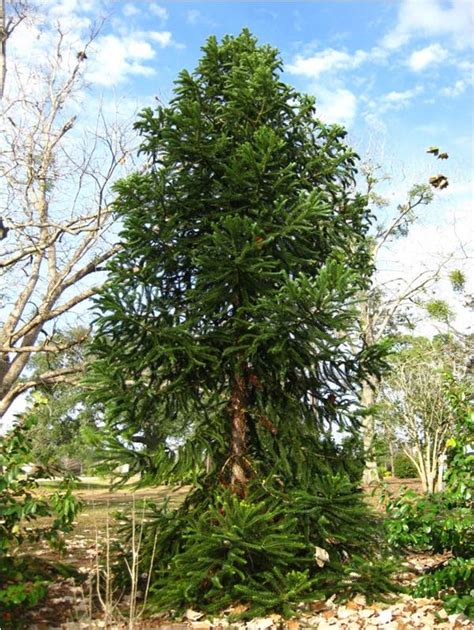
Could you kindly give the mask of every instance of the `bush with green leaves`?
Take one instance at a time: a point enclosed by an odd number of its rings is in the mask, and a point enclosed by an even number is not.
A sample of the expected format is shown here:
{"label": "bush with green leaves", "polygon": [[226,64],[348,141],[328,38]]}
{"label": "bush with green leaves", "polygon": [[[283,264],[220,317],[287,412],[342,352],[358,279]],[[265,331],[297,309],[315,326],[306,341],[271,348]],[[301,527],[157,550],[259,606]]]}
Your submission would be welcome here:
{"label": "bush with green leaves", "polygon": [[[33,414],[22,419],[10,432],[0,438],[0,524],[0,581],[2,588],[0,595],[0,624],[1,628],[20,627],[20,620],[26,611],[43,599],[47,591],[47,585],[59,574],[72,573],[66,566],[48,563],[28,553],[28,545],[46,542],[56,549],[64,550],[64,534],[71,531],[74,519],[79,508],[79,503],[73,494],[74,479],[69,476],[63,479],[55,492],[48,496],[38,494],[39,479],[51,478],[58,472],[43,466],[37,466],[30,472],[25,472],[27,466],[32,463],[30,431],[36,421]],[[46,517],[52,519],[49,524],[37,525],[36,520]]]}
{"label": "bush with green leaves", "polygon": [[[284,490],[270,480],[264,485],[252,484],[245,499],[240,498],[226,488],[208,495],[204,490],[191,494],[179,508],[149,505],[144,522],[137,527],[141,530],[141,571],[147,572],[151,566],[149,602],[152,610],[174,610],[180,614],[191,606],[215,615],[238,602],[246,607],[241,617],[251,618],[275,611],[287,617],[297,614],[298,603],[321,598],[336,593],[340,601],[362,592],[369,600],[395,588],[388,578],[394,566],[381,552],[383,530],[375,515],[369,522],[362,494],[355,498],[352,485],[344,475],[326,475],[314,480],[318,488]],[[132,524],[125,520],[124,529],[131,538]],[[120,568],[120,556],[117,565],[119,575],[126,574]]]}
{"label": "bush with green leaves", "polygon": [[474,419],[465,390],[447,377],[447,393],[458,416],[455,435],[448,440],[449,454],[444,493],[420,496],[411,491],[407,491],[397,498],[393,498],[388,502],[386,528],[389,543],[395,548],[439,552],[450,552],[452,557],[420,578],[414,590],[415,594],[422,596],[441,597],[450,612],[463,612],[470,616],[474,616],[474,455],[472,448],[474,443]]}
{"label": "bush with green leaves", "polygon": [[417,597],[441,597],[444,601],[445,608],[451,613],[463,613],[470,618],[474,618],[474,557],[455,557],[436,567],[434,571],[429,571],[418,580],[414,593]]}
{"label": "bush with green leaves", "polygon": [[405,453],[398,451],[395,456],[393,463],[394,471],[393,469],[394,476],[401,479],[416,478],[418,477],[418,472],[412,461],[410,459]]}

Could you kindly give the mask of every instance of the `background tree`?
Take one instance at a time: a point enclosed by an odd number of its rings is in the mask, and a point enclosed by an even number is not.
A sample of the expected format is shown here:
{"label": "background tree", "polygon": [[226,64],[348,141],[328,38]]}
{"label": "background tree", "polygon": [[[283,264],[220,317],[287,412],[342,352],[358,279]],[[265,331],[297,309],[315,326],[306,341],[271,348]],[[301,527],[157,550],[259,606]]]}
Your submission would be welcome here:
{"label": "background tree", "polygon": [[[144,110],[137,125],[143,137],[142,150],[153,166],[146,173],[133,175],[117,185],[116,211],[123,222],[122,248],[109,264],[109,278],[98,299],[99,314],[93,351],[97,359],[91,378],[96,399],[104,403],[110,458],[119,462],[126,456],[132,461],[131,472],[152,473],[155,483],[192,479],[195,487],[181,507],[169,514],[157,509],[149,520],[145,537],[156,549],[152,596],[156,606],[178,608],[195,604],[216,611],[237,600],[250,603],[252,612],[278,608],[290,615],[291,606],[306,594],[364,591],[388,586],[378,563],[366,563],[366,553],[374,554],[373,524],[367,506],[344,475],[334,475],[320,442],[328,428],[353,426],[360,379],[378,370],[379,347],[353,348],[357,295],[367,288],[371,269],[367,233],[370,222],[365,197],[354,192],[355,154],[344,142],[345,131],[339,126],[325,126],[315,117],[314,98],[298,94],[280,80],[281,62],[274,48],[259,45],[247,30],[238,37],[209,38],[195,73],[181,71],[170,106]],[[169,440],[170,420],[188,427],[188,437],[171,449]],[[154,444],[136,449],[136,438],[147,434],[154,427]],[[319,571],[328,562],[328,572]]]}
{"label": "background tree", "polygon": [[[411,277],[402,274],[398,277],[384,278],[380,271],[380,260],[388,247],[399,239],[408,236],[411,226],[417,219],[419,210],[433,201],[433,192],[428,184],[417,184],[410,189],[404,202],[399,204],[394,212],[387,211],[388,201],[377,192],[377,184],[388,178],[377,176],[378,169],[368,162],[363,167],[362,171],[367,187],[367,195],[374,209],[375,221],[371,244],[371,257],[375,270],[371,286],[361,295],[360,318],[360,334],[363,342],[369,346],[395,334],[399,334],[406,327],[412,328],[415,324],[413,309],[423,312],[417,306],[423,301],[426,291],[435,284],[447,267],[452,255],[447,256],[432,265],[428,261],[425,267]],[[363,383],[361,393],[361,404],[366,410],[363,419],[362,434],[364,446],[365,462],[363,481],[366,486],[379,481],[379,476],[374,446],[376,430],[376,419],[374,411],[381,383],[376,375],[369,375]]]}
{"label": "background tree", "polygon": [[[52,44],[46,57],[34,60],[27,66],[10,56],[10,78],[0,114],[0,202],[2,209],[0,223],[0,294],[2,299],[0,329],[0,418],[19,394],[38,383],[68,382],[76,377],[80,365],[49,370],[28,379],[20,379],[34,352],[58,353],[66,346],[52,342],[56,320],[82,304],[96,292],[103,263],[116,251],[111,232],[112,216],[109,204],[110,186],[128,158],[131,145],[127,124],[115,119],[106,118],[99,104],[92,119],[80,114],[79,102],[84,96],[83,73],[89,49],[98,32],[95,28],[86,39],[59,24],[51,25],[37,21],[38,33]],[[30,8],[25,19],[35,21],[37,16]]]}
{"label": "background tree", "polygon": [[385,404],[385,413],[380,416],[388,426],[390,432],[396,436],[402,449],[416,468],[424,491],[430,493],[442,490],[445,459],[449,444],[448,439],[452,437],[458,419],[451,403],[448,393],[448,385],[454,386],[453,373],[456,373],[456,355],[459,356],[459,347],[440,339],[432,341],[422,338],[414,338],[393,358],[391,374],[384,378],[383,391],[383,400]]}
{"label": "background tree", "polygon": [[[88,431],[96,429],[101,417],[100,410],[91,406],[87,400],[83,386],[79,384],[40,382],[32,393],[28,395],[26,413],[34,416],[35,422],[31,424],[28,434],[32,459],[35,463],[59,465],[63,467],[77,469],[82,471],[93,463],[94,459],[93,449],[84,435]],[[54,334],[52,342],[69,348],[60,353],[36,353],[30,362],[31,378],[35,379],[39,375],[55,370],[83,365],[85,361],[83,339],[88,338],[88,329],[75,328]]]}

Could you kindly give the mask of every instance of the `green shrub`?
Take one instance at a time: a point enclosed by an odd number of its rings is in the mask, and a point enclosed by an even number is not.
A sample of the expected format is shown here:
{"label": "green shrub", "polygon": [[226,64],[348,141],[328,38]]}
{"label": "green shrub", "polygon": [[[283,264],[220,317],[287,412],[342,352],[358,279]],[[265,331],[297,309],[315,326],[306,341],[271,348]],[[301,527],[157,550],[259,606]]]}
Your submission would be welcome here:
{"label": "green shrub", "polygon": [[[448,562],[421,577],[414,590],[415,594],[442,598],[448,612],[462,612],[467,615],[474,616],[474,497],[473,489],[474,481],[474,456],[470,448],[474,434],[474,416],[468,411],[458,422],[456,437],[448,441],[449,450],[448,467],[445,479],[445,492],[436,494],[420,496],[410,491],[388,501],[386,527],[388,542],[393,548],[438,552],[450,551],[453,556]],[[456,398],[452,404],[460,404]]]}
{"label": "green shrub", "polygon": [[474,558],[455,557],[450,559],[439,568],[421,577],[415,589],[415,595],[421,597],[433,597],[437,598],[441,595],[445,602],[445,607],[451,612],[456,613],[461,612],[469,617],[474,618]]}
{"label": "green shrub", "polygon": [[410,459],[406,454],[402,452],[398,452],[394,458],[394,476],[401,479],[415,478],[418,477],[418,472],[412,461]]}
{"label": "green shrub", "polygon": [[[382,530],[376,517],[367,518],[367,508],[360,493],[355,492],[345,476],[318,479],[316,492],[294,489],[283,490],[269,481],[263,485],[253,484],[246,499],[240,499],[228,490],[194,491],[178,509],[151,506],[146,516],[142,536],[142,572],[152,564],[151,589],[148,600],[150,608],[155,611],[166,611],[172,608],[180,613],[192,606],[214,615],[236,602],[246,605],[245,618],[259,616],[275,611],[287,617],[296,614],[298,604],[306,599],[324,598],[336,593],[341,600],[362,592],[370,599],[394,588],[389,578],[393,565],[380,554]],[[125,578],[128,572],[119,566],[123,559],[117,558],[117,574]],[[124,526],[131,538],[131,524]],[[124,548],[125,558],[131,552]]]}
{"label": "green shrub", "polygon": [[[52,478],[54,472],[45,467],[38,467],[31,473],[24,473],[24,466],[31,462],[31,441],[28,434],[35,421],[34,416],[29,416],[0,439],[0,470],[4,471],[0,478],[0,581],[2,588],[0,595],[0,628],[20,627],[27,610],[43,599],[47,591],[47,584],[59,573],[68,572],[66,567],[56,566],[21,553],[23,544],[43,541],[60,550],[64,548],[64,534],[72,529],[72,524],[80,505],[72,493],[74,480],[70,476],[62,481],[58,490],[49,498],[38,496],[35,492],[38,487],[38,478]],[[35,526],[35,521],[41,517],[49,517],[53,519],[51,525]]]}

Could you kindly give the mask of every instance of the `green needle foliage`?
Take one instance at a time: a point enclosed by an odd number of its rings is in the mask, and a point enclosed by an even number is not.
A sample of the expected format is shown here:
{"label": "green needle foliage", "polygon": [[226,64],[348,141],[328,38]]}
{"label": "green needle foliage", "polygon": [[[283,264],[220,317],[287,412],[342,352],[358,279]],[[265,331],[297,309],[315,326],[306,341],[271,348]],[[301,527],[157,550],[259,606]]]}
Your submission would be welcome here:
{"label": "green needle foliage", "polygon": [[[99,438],[111,465],[130,462],[130,471],[156,483],[191,482],[195,489],[172,517],[159,510],[154,519],[158,532],[153,595],[160,607],[182,608],[191,602],[215,611],[233,600],[245,600],[257,611],[277,607],[288,613],[288,605],[314,590],[314,578],[322,572],[313,558],[316,539],[324,549],[337,541],[330,554],[333,576],[326,586],[332,592],[360,573],[349,567],[356,556],[373,554],[372,517],[353,488],[332,475],[322,437],[334,427],[351,428],[357,421],[356,400],[360,379],[379,370],[384,348],[356,346],[356,297],[368,285],[371,271],[367,231],[371,220],[365,198],[353,190],[357,155],[344,143],[345,131],[339,126],[325,126],[316,116],[314,98],[298,93],[280,80],[282,65],[276,49],[259,45],[246,29],[237,37],[209,38],[195,73],[180,72],[171,104],[143,111],[136,126],[143,138],[141,150],[150,165],[146,172],[134,174],[117,185],[116,212],[122,223],[122,248],[109,266],[109,279],[98,301],[97,336],[92,349],[97,361],[90,376],[95,398],[105,405],[105,431]],[[315,500],[324,485],[331,502]],[[225,540],[233,540],[232,551],[227,553]]]}

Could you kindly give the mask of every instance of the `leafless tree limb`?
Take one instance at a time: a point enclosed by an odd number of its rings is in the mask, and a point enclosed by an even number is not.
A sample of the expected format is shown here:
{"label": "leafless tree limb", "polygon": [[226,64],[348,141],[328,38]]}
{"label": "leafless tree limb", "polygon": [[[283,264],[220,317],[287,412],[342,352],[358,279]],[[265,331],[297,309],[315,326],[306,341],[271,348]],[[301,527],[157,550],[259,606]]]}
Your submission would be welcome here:
{"label": "leafless tree limb", "polygon": [[[0,417],[6,412],[16,397],[44,380],[73,379],[78,371],[50,373],[21,380],[32,354],[38,352],[61,352],[64,348],[53,341],[52,324],[59,318],[72,313],[98,291],[105,263],[116,253],[118,247],[111,201],[111,186],[118,177],[135,168],[132,157],[135,152],[135,138],[128,120],[110,120],[98,100],[95,119],[79,114],[78,99],[84,98],[86,87],[83,78],[87,55],[99,31],[94,26],[87,39],[81,42],[80,55],[72,47],[70,34],[59,23],[54,26],[55,42],[46,62],[24,68],[13,60],[9,63],[8,95],[1,101],[0,124],[0,208],[5,228],[0,237]],[[9,37],[27,13],[27,4],[16,3],[25,10],[6,25]]]}
{"label": "leafless tree limb", "polygon": [[9,38],[15,29],[26,17],[26,4],[20,1],[12,2],[12,15],[6,18],[5,0],[0,0],[0,99],[3,98],[7,71],[6,54],[6,46]]}
{"label": "leafless tree limb", "polygon": [[[397,327],[397,315],[418,296],[420,296],[439,279],[442,272],[452,258],[452,254],[447,256],[438,264],[431,268],[426,268],[409,280],[402,278],[383,283],[375,275],[373,285],[362,297],[360,304],[360,333],[363,344],[370,346],[389,334],[391,330]],[[434,196],[427,185],[420,185],[414,187],[408,194],[406,201],[399,204],[386,225],[379,225],[373,238],[371,256],[376,268],[381,253],[390,242],[407,235],[410,226],[416,219],[415,211],[422,206],[428,205]],[[380,385],[378,378],[370,378],[362,385],[361,396],[362,406],[368,411],[363,419],[362,434],[366,462],[363,478],[364,483],[368,485],[378,482],[379,477],[373,451],[373,445],[375,434],[375,417],[370,411],[375,406]],[[374,188],[378,180],[375,168],[369,164],[363,169],[367,187],[367,196],[379,209],[386,205],[385,200],[375,193]]]}

